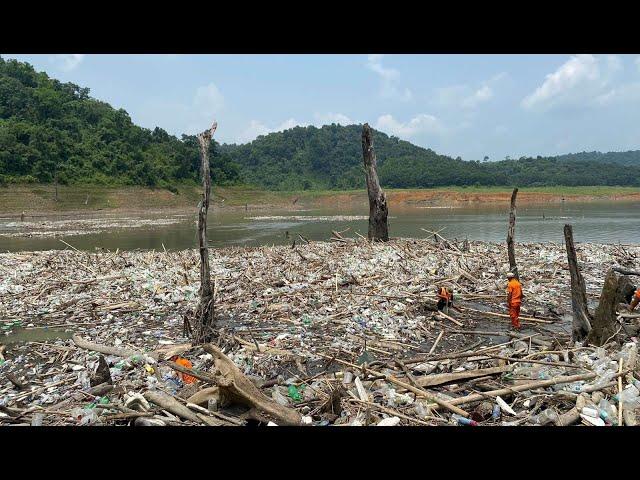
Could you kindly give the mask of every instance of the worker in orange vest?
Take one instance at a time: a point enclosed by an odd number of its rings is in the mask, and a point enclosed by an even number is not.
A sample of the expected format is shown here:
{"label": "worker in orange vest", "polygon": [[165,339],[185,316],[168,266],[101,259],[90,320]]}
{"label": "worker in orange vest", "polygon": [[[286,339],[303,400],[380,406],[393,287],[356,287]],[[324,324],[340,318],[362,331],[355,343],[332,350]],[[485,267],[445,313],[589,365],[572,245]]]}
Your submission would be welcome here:
{"label": "worker in orange vest", "polygon": [[637,288],[634,295],[632,300],[629,306],[629,311],[633,311],[640,301],[640,288]]}
{"label": "worker in orange vest", "polygon": [[461,311],[453,305],[453,289],[449,287],[442,286],[437,288],[437,296],[438,300],[437,305],[437,309],[446,313],[448,313],[448,308],[452,308],[458,311]]}
{"label": "worker in orange vest", "polygon": [[[185,368],[192,369],[192,363],[187,359],[177,356],[179,355],[175,355],[170,358],[170,360],[181,366]],[[177,372],[178,377],[182,380],[184,384],[190,384],[195,382],[196,378],[190,375],[184,374],[181,372]]]}
{"label": "worker in orange vest", "polygon": [[509,315],[511,319],[511,324],[513,328],[520,330],[521,326],[519,321],[520,309],[523,296],[521,284],[512,272],[507,272],[508,285],[506,290],[507,292],[507,302],[509,310]]}

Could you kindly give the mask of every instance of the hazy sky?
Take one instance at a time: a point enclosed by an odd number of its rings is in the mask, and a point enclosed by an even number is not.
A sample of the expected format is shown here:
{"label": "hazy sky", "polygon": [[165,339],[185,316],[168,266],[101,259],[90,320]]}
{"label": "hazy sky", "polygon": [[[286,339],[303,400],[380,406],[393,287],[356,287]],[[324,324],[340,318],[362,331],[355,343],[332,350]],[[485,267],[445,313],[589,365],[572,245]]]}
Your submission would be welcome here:
{"label": "hazy sky", "polygon": [[517,157],[524,155],[549,155],[591,150],[610,151],[640,149],[640,55],[245,55],[1,55],[26,61],[57,79],[90,88],[92,96],[128,111],[135,123],[148,128],[159,126],[174,134],[195,133],[209,126],[214,117],[218,122],[217,139],[223,142],[248,142],[258,135],[299,125],[337,123],[344,124],[368,122],[377,129],[444,154],[470,159]]}

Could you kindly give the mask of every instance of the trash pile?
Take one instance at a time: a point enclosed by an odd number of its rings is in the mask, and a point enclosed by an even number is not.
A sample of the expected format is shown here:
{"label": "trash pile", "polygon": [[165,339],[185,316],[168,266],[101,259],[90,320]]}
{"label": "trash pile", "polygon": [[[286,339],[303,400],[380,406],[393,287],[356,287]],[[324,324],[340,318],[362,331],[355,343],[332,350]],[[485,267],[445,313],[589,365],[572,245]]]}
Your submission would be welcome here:
{"label": "trash pile", "polygon": [[[510,331],[505,304],[507,257],[504,245],[464,241],[396,239],[382,245],[337,236],[330,242],[306,242],[302,236],[293,246],[210,249],[218,335],[214,345],[190,347],[184,321],[193,317],[198,302],[199,262],[197,251],[160,252],[150,251],[83,252],[73,250],[0,254],[0,425],[244,425],[255,422],[263,424],[342,425],[635,425],[640,397],[636,339],[639,315],[621,314],[621,334],[602,348],[571,343],[571,300],[565,247],[557,244],[518,244],[516,252],[524,294],[520,332]],[[640,246],[578,244],[577,251],[590,302],[596,304],[609,266],[637,266]],[[451,285],[459,312],[439,313],[435,307],[437,286]]]}

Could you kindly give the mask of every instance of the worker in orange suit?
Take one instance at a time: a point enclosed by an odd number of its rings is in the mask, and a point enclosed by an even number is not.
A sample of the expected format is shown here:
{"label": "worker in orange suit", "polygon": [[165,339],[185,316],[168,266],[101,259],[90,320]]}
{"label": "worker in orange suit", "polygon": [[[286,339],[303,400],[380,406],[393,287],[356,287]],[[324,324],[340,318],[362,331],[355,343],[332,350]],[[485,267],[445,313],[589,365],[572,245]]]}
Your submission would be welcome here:
{"label": "worker in orange suit", "polygon": [[[192,363],[188,359],[182,358],[177,355],[175,355],[170,358],[170,360],[181,366],[185,368],[192,369]],[[184,384],[190,384],[195,382],[196,378],[190,375],[184,374],[181,372],[177,372],[179,378],[182,380]]]}
{"label": "worker in orange suit", "polygon": [[523,294],[522,296],[522,291],[521,284],[511,271],[507,275],[508,280],[507,293],[507,302],[509,310],[509,314],[511,319],[511,326],[520,331],[521,327],[519,320],[520,310]]}
{"label": "worker in orange suit", "polygon": [[632,300],[629,306],[629,311],[633,311],[640,302],[640,288],[637,288],[634,295]]}

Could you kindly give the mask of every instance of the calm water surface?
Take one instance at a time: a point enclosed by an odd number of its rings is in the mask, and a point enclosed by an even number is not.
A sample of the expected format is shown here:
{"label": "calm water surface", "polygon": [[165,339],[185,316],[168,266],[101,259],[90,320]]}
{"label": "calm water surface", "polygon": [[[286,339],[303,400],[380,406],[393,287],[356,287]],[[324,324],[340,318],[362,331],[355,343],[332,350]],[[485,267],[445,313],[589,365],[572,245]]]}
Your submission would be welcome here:
{"label": "calm water surface", "polygon": [[[250,246],[280,244],[290,244],[299,233],[311,240],[329,240],[332,230],[344,231],[343,236],[356,237],[355,231],[366,236],[368,208],[347,206],[342,209],[282,210],[210,211],[208,235],[212,246]],[[563,226],[567,223],[573,224],[575,241],[602,243],[640,243],[640,202],[606,202],[568,203],[522,206],[517,211],[516,242],[563,242]],[[29,238],[0,236],[0,251],[19,251],[69,248],[59,240],[64,240],[79,249],[92,250],[97,247],[113,250],[149,249],[166,250],[192,248],[197,247],[195,208],[194,215],[174,217],[178,223],[158,226],[148,225],[138,228],[110,228],[104,232],[82,235],[64,235],[52,238],[33,237]],[[505,242],[509,206],[483,206],[452,208],[390,207],[389,233],[393,237],[406,237],[423,238],[432,236],[423,230],[440,230],[445,238]],[[9,222],[16,223],[14,219],[0,219],[0,233],[7,232]],[[56,221],[56,217],[38,218],[38,220]],[[139,216],[140,221],[149,220],[150,216]],[[69,221],[67,217],[57,219]]]}

